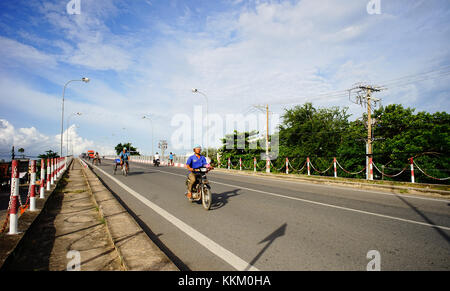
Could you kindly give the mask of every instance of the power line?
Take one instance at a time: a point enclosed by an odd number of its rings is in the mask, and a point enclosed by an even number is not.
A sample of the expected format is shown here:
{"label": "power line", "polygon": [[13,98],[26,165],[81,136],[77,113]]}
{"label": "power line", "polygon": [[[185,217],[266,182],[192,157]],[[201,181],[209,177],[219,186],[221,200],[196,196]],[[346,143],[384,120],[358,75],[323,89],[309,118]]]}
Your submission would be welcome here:
{"label": "power line", "polygon": [[[450,65],[433,70],[416,74],[410,75],[405,76],[381,82],[382,85],[376,87],[381,90],[385,90],[389,88],[397,87],[420,82],[428,80],[437,79],[441,79],[450,76]],[[298,104],[304,102],[304,101],[299,102],[299,98],[305,99],[309,99],[309,100],[323,97],[332,98],[341,98],[349,96],[353,87],[352,89],[333,91],[311,95],[306,95],[299,97],[295,97],[290,100],[281,100],[274,102],[269,102],[270,104],[275,105],[281,105]]]}

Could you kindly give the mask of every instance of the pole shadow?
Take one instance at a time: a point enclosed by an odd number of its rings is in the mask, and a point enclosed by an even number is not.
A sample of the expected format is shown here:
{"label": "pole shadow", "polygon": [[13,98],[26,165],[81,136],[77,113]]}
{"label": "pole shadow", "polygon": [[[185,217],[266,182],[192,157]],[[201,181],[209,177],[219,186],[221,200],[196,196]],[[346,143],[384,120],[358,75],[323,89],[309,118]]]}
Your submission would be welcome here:
{"label": "pole shadow", "polygon": [[251,260],[249,264],[246,268],[245,271],[249,270],[261,257],[264,253],[271,245],[276,239],[280,237],[285,235],[287,226],[287,223],[284,223],[284,224],[274,231],[261,241],[257,244],[263,244],[261,243],[267,242],[267,243],[259,253]]}
{"label": "pole shadow", "polygon": [[408,206],[415,212],[423,218],[426,222],[430,224],[435,231],[446,240],[446,242],[450,244],[450,238],[441,228],[437,227],[435,223],[422,212],[420,210],[405,199],[398,195],[394,195],[398,198],[404,203]]}

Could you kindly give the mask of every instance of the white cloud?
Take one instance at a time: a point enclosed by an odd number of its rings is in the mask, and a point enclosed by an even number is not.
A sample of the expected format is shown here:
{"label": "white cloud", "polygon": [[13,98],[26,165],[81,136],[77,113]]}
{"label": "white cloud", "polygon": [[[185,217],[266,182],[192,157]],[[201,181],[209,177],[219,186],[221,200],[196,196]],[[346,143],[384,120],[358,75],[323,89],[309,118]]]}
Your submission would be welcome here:
{"label": "white cloud", "polygon": [[0,52],[1,56],[0,61],[3,67],[7,66],[10,67],[21,67],[26,66],[27,68],[44,67],[55,67],[57,64],[56,57],[45,53],[40,51],[32,46],[26,45],[14,40],[1,36],[0,37]]}
{"label": "white cloud", "polygon": [[[0,152],[3,153],[10,152],[13,145],[16,151],[20,148],[25,148],[25,155],[33,157],[43,153],[48,150],[60,153],[60,140],[61,135],[48,136],[38,131],[35,127],[27,128],[20,128],[16,129],[10,122],[4,119],[0,119]],[[101,144],[95,142],[84,138],[78,135],[75,124],[73,125],[63,133],[63,151],[65,155],[67,151],[67,140],[69,145],[69,151],[77,155],[88,150],[93,150],[97,151],[102,155],[113,154],[113,148],[105,143]],[[3,154],[1,158],[6,158]]]}

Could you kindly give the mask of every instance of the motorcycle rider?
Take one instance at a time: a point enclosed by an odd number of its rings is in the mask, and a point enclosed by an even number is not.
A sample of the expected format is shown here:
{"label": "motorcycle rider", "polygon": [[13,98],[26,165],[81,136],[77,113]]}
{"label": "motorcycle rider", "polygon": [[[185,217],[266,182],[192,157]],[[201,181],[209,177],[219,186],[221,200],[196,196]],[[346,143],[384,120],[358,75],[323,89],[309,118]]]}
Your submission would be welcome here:
{"label": "motorcycle rider", "polygon": [[160,163],[160,157],[157,151],[156,154],[154,155],[154,159],[153,162],[155,166],[157,162]]}
{"label": "motorcycle rider", "polygon": [[186,194],[187,198],[191,199],[192,197],[192,188],[196,181],[197,177],[194,173],[196,169],[198,169],[204,167],[211,169],[212,169],[208,163],[205,157],[201,155],[201,147],[200,145],[196,145],[193,149],[194,151],[194,155],[190,156],[187,161],[186,163],[186,167],[189,171],[189,173],[187,177],[187,192]]}

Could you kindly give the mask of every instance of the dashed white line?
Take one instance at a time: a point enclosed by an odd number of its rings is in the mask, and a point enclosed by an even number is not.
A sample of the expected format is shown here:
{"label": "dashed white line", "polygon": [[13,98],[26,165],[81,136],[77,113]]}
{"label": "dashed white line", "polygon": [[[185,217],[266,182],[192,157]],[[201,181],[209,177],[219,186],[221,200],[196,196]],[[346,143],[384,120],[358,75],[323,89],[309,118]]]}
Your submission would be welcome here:
{"label": "dashed white line", "polygon": [[[450,227],[443,226],[421,222],[392,216],[375,213],[356,209],[339,206],[331,204],[324,203],[298,198],[270,192],[249,188],[236,185],[218,182],[209,180],[210,182],[223,185],[225,186],[236,187],[241,189],[259,193],[287,199],[295,200],[307,203],[319,205],[338,209],[360,213],[364,214],[369,215],[391,219],[405,222],[415,224],[436,228],[438,228],[446,230],[450,230]],[[178,174],[159,170],[154,170],[164,173],[185,177],[185,175]]]}

